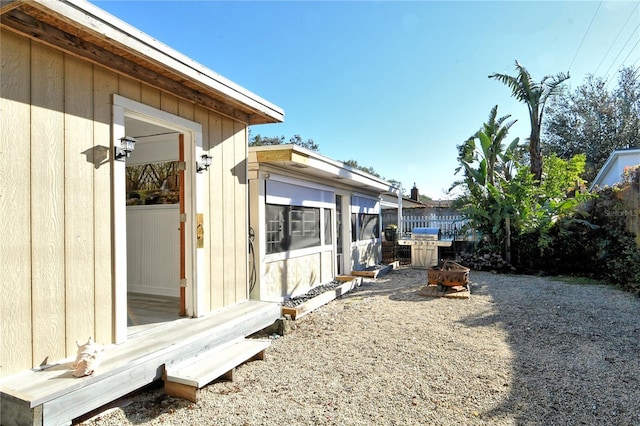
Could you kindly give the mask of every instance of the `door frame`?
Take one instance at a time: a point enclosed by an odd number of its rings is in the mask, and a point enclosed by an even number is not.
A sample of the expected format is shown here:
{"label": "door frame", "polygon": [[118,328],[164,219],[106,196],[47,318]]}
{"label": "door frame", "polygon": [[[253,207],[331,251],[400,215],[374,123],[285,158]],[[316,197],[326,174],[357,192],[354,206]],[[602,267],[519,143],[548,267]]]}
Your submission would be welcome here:
{"label": "door frame", "polygon": [[186,229],[185,234],[185,283],[178,283],[185,288],[186,315],[196,317],[202,312],[200,296],[203,284],[202,273],[202,265],[198,266],[196,260],[196,199],[200,205],[204,197],[204,178],[196,172],[196,160],[202,153],[202,128],[200,124],[144,104],[113,94],[113,103],[111,153],[112,179],[112,233],[113,243],[112,250],[114,293],[114,341],[118,344],[127,340],[127,263],[126,204],[126,187],[125,162],[112,160],[114,147],[119,145],[120,138],[125,137],[125,117],[157,124],[184,134],[184,153],[185,169],[184,173]]}
{"label": "door frame", "polygon": [[[339,231],[336,226],[335,247],[335,267],[334,274],[338,274],[338,271],[343,271],[340,273],[349,275],[351,272],[351,248],[352,244],[351,239],[351,192],[336,189],[334,196],[341,196],[341,204],[340,208],[341,212],[341,228]],[[340,230],[342,233],[342,248],[341,259],[338,253],[338,247],[337,234]],[[337,223],[338,215],[336,205],[335,223]]]}

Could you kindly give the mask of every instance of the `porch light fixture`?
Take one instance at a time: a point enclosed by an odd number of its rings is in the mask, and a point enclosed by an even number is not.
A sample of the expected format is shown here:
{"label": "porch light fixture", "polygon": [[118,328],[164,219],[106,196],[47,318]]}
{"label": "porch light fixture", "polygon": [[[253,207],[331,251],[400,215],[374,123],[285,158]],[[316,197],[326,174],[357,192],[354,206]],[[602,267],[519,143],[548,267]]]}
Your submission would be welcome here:
{"label": "porch light fixture", "polygon": [[131,152],[133,152],[135,148],[135,143],[138,141],[134,138],[129,136],[124,137],[120,138],[120,146],[114,146],[115,154],[115,160],[124,161],[124,159],[129,157]]}
{"label": "porch light fixture", "polygon": [[212,157],[204,153],[201,157],[201,161],[200,162],[196,162],[196,169],[197,173],[201,173],[203,171],[207,171],[210,166],[212,163]]}

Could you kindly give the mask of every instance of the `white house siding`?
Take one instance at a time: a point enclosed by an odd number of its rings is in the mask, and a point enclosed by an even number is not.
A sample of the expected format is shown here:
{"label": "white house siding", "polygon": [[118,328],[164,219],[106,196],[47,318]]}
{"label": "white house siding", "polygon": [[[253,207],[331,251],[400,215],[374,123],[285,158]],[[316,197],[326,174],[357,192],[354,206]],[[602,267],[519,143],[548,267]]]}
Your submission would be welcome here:
{"label": "white house siding", "polygon": [[264,279],[266,284],[265,289],[268,298],[275,300],[281,300],[289,296],[294,297],[298,295],[306,293],[309,289],[321,283],[320,268],[321,270],[321,256],[320,252],[300,257],[287,259],[282,261],[266,262]]}

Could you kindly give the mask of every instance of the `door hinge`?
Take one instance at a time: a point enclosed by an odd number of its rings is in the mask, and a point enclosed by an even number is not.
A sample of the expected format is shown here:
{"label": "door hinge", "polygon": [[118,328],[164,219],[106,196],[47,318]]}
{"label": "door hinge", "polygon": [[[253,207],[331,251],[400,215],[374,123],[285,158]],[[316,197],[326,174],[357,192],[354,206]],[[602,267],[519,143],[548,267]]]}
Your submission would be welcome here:
{"label": "door hinge", "polygon": [[179,171],[183,171],[186,170],[186,162],[182,161],[178,161],[177,164],[177,168]]}
{"label": "door hinge", "polygon": [[186,288],[186,286],[187,280],[185,279],[181,279],[180,282],[180,287],[182,288]]}
{"label": "door hinge", "polygon": [[181,213],[180,216],[180,222],[185,223],[187,222],[187,217],[186,213]]}

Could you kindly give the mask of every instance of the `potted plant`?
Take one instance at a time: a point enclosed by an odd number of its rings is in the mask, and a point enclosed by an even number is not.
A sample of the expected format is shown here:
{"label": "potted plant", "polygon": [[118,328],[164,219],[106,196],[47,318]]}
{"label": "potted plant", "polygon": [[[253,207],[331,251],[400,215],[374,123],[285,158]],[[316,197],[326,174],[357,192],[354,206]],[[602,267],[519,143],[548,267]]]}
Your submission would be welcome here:
{"label": "potted plant", "polygon": [[386,226],[384,230],[385,238],[386,241],[395,241],[397,238],[397,225],[395,224],[390,224]]}

